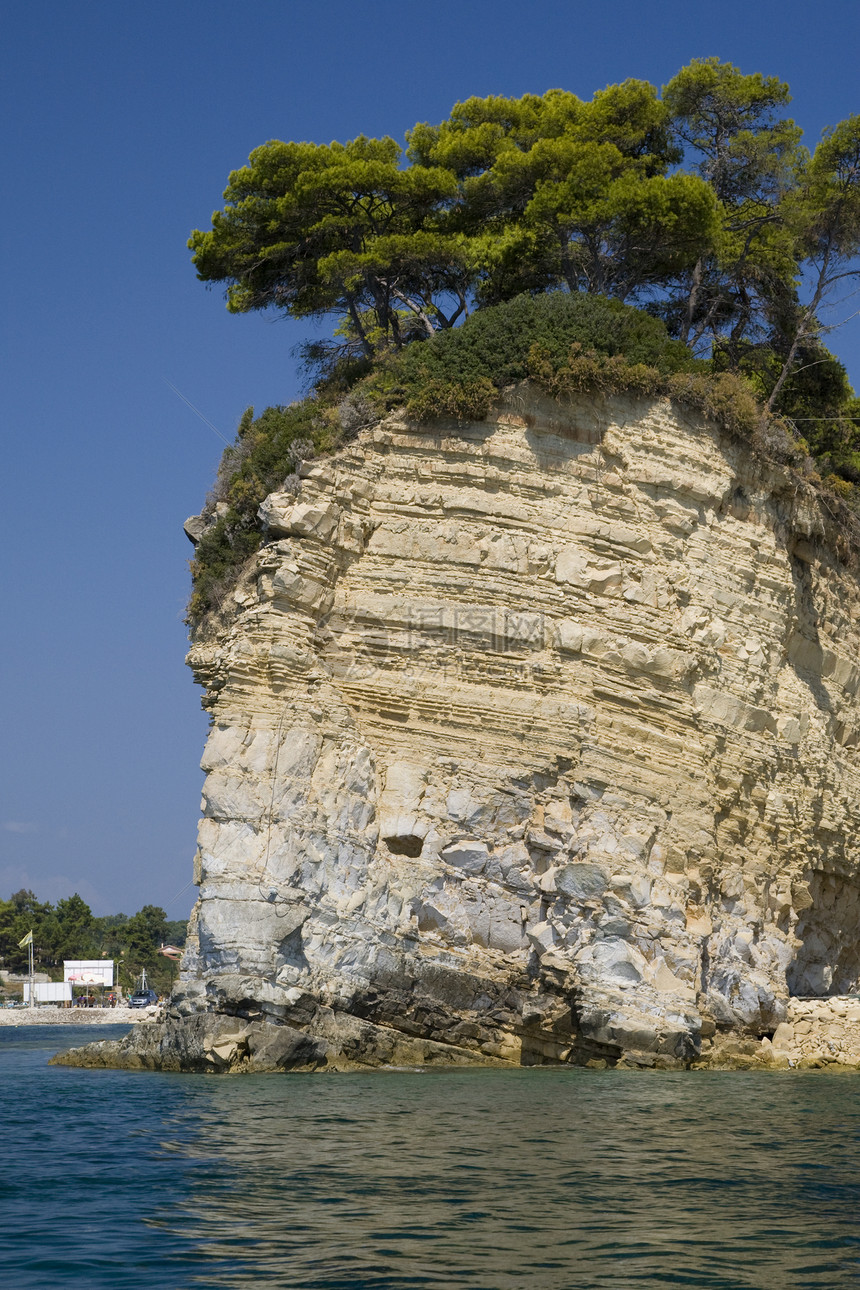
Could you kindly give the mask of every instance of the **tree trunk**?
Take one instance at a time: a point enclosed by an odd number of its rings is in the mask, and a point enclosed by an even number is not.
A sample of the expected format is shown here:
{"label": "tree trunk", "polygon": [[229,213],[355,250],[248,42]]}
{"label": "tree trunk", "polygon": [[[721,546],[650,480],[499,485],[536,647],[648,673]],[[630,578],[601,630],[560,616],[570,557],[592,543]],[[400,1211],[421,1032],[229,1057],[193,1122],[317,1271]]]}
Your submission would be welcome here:
{"label": "tree trunk", "polygon": [[351,294],[347,293],[346,298],[350,318],[355,329],[366,357],[372,359],[374,356],[374,351],[372,346],[368,340],[357,310],[354,299]]}
{"label": "tree trunk", "polygon": [[426,329],[428,336],[433,336],[436,330],[433,325],[432,321],[418,303],[395,289],[392,289],[392,294],[396,300],[400,301],[403,305],[416,315]]}
{"label": "tree trunk", "polygon": [[792,369],[800,345],[809,333],[819,305],[828,287],[832,285],[834,279],[828,280],[828,272],[830,267],[832,246],[828,246],[822,261],[814,294],[810,303],[804,312],[797,328],[788,354],[776,383],[765,405],[765,419],[772,411],[780,392]]}
{"label": "tree trunk", "polygon": [[808,334],[813,314],[811,305],[805,312],[802,320],[796,331],[790,349],[777,380],[765,406],[765,416],[763,420],[772,412],[781,390],[792,370],[797,353],[801,343]]}
{"label": "tree trunk", "polygon": [[679,338],[686,344],[689,344],[689,338],[693,325],[694,316],[702,281],[703,271],[703,260],[700,256],[693,270],[690,289],[688,295]]}

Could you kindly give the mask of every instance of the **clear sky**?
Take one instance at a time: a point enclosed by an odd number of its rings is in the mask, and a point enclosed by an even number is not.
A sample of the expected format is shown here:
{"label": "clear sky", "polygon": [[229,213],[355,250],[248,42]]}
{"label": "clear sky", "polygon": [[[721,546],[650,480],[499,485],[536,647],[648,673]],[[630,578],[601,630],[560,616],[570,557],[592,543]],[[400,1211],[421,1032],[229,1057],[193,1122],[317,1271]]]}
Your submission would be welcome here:
{"label": "clear sky", "polygon": [[[4,136],[2,397],[4,557],[0,563],[2,731],[0,750],[0,897],[26,885],[51,901],[78,890],[100,915],[161,903],[171,919],[187,915],[206,722],[184,660],[189,547],[181,523],[201,506],[223,445],[169,387],[169,381],[229,439],[245,406],[289,402],[299,391],[290,351],[308,327],[258,316],[229,316],[220,294],[197,283],[185,244],[192,227],[206,227],[232,169],[243,164],[252,148],[270,138],[326,142],[362,134],[401,136],[416,120],[440,121],[460,97],[568,89],[585,98],[608,83],[639,76],[660,86],[693,57],[715,56],[789,81],[794,113],[812,147],[823,129],[859,109],[860,10],[855,0],[749,0],[582,3],[578,0],[463,0],[294,3],[289,0],[149,0],[141,4],[31,0],[7,6],[3,29],[2,116]],[[831,339],[860,386],[860,328],[855,320]]]}

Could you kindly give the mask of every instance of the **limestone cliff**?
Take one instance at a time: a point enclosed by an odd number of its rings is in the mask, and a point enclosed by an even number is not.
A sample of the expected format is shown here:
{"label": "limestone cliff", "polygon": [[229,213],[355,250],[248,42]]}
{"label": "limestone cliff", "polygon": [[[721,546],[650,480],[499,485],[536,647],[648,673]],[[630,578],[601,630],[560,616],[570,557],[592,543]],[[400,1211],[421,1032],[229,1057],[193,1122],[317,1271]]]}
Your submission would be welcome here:
{"label": "limestone cliff", "polygon": [[582,398],[563,407],[522,386],[485,423],[413,425],[392,417],[334,456],[304,468],[299,495],[272,494],[262,508],[269,541],[241,579],[230,623],[189,655],[212,716],[196,872],[200,890],[180,984],[164,1024],[136,1032],[134,1061],[163,1066],[279,1068],[443,1061],[692,1063],[719,1029],[769,1036],[785,1018],[789,994],[849,993],[860,980],[857,581],[833,555],[821,504],[702,418],[666,401]]}

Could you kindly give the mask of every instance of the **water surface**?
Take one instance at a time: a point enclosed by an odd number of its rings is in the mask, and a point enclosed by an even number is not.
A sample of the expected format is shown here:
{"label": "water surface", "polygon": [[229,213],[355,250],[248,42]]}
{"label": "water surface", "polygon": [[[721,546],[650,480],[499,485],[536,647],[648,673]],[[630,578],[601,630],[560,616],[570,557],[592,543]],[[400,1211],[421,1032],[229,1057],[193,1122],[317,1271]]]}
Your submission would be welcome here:
{"label": "water surface", "polygon": [[5,1160],[1,1186],[3,1284],[21,1290],[62,1286],[89,1290],[282,1287],[313,1290],[402,1290],[413,1287],[462,1287],[466,1290],[585,1290],[592,1287],[692,1287],[833,1290],[860,1286],[860,1181],[856,1161],[860,1139],[860,1084],[852,1074],[780,1072],[682,1073],[537,1070],[226,1077],[76,1070],[45,1065],[56,1049],[93,1039],[93,1030],[64,1027],[0,1030],[0,1118]]}

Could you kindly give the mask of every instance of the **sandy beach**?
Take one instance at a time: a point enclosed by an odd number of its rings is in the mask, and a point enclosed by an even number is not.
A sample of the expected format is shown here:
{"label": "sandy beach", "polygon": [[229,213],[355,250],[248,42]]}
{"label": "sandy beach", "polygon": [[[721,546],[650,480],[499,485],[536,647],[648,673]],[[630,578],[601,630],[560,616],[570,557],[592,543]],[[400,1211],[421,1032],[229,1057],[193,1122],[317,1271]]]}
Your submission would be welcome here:
{"label": "sandy beach", "polygon": [[61,1025],[106,1025],[135,1024],[152,1018],[158,1010],[156,1006],[134,1009],[127,1007],[103,1008],[63,1008],[44,1005],[33,1008],[0,1008],[0,1026]]}

